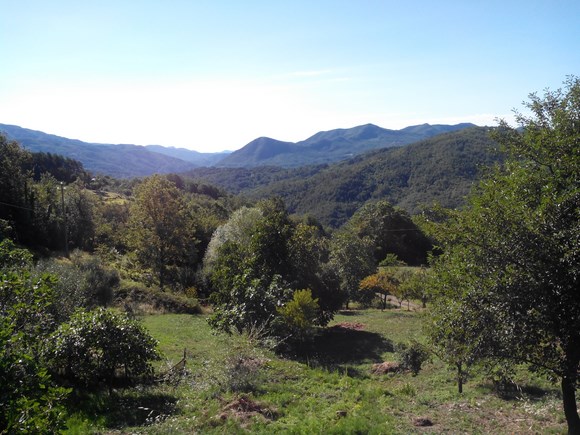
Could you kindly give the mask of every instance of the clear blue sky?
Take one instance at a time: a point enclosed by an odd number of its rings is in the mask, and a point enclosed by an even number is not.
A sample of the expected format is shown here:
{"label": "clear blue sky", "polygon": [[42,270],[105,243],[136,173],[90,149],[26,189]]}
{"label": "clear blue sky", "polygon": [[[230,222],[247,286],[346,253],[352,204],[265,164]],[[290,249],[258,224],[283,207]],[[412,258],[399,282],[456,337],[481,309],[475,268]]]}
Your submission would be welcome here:
{"label": "clear blue sky", "polygon": [[319,131],[371,123],[393,130],[415,124],[473,122],[480,125],[492,125],[496,117],[508,118],[530,92],[559,88],[567,75],[580,75],[580,0],[523,1],[443,0],[438,1],[300,0],[287,1],[101,0],[91,2],[56,0],[2,0],[0,4],[0,123],[12,124],[91,142],[150,144],[185,147],[205,152],[238,149],[259,135],[296,142]]}

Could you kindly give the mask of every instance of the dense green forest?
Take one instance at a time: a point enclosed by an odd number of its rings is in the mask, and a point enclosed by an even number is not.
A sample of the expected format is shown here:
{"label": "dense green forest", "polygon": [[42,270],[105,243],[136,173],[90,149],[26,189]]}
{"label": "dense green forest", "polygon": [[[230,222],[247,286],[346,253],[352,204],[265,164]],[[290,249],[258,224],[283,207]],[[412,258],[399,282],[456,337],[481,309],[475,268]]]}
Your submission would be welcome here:
{"label": "dense green forest", "polygon": [[[47,153],[32,153],[0,134],[0,433],[101,433],[110,431],[159,433],[216,432],[321,432],[350,433],[419,431],[434,424],[433,417],[416,415],[417,411],[433,413],[440,432],[466,432],[474,422],[492,434],[499,428],[484,421],[509,407],[510,431],[521,432],[531,427],[580,433],[576,399],[580,361],[580,299],[578,295],[580,223],[580,80],[569,77],[563,90],[530,96],[529,115],[517,114],[518,129],[503,122],[495,129],[473,128],[399,148],[376,151],[333,166],[315,166],[296,169],[214,170],[122,180],[89,174],[78,161]],[[456,403],[468,421],[450,419]],[[315,403],[341,403],[331,413]],[[462,400],[465,382],[470,382],[469,403]],[[560,400],[565,412],[548,411]],[[527,412],[539,403],[544,412]],[[161,363],[168,354],[181,356]],[[546,379],[560,383],[559,392]]]}
{"label": "dense green forest", "polygon": [[412,214],[416,214],[426,207],[430,207],[435,203],[451,208],[459,207],[483,168],[487,167],[501,158],[497,150],[497,145],[489,136],[490,128],[473,127],[441,135],[402,147],[384,149],[364,154],[340,163],[287,169],[276,167],[264,167],[251,169],[237,168],[198,168],[187,174],[219,186],[230,192],[256,199],[281,196],[292,213],[312,215],[325,225],[336,228],[345,223],[353,213],[368,201],[384,199]]}

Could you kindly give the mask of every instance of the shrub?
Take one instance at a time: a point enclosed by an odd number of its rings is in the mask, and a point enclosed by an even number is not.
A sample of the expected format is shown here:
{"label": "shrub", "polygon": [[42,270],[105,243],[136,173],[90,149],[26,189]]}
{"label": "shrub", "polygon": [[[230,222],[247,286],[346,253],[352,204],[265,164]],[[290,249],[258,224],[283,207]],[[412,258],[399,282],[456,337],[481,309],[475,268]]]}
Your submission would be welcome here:
{"label": "shrub", "polygon": [[16,247],[16,245],[9,239],[0,240],[0,267],[4,270],[10,270],[26,268],[31,265],[33,256],[28,250]]}
{"label": "shrub", "polygon": [[398,355],[401,368],[411,371],[413,375],[417,375],[421,369],[423,363],[429,359],[429,353],[425,346],[418,342],[412,341],[409,345],[401,344],[399,346]]}
{"label": "shrub", "polygon": [[120,279],[117,271],[103,266],[100,260],[96,257],[91,257],[87,259],[78,257],[73,262],[81,274],[84,280],[84,291],[87,302],[87,307],[91,308],[97,306],[101,306],[106,307],[113,301],[113,289],[119,285]]}
{"label": "shrub", "polygon": [[290,329],[298,339],[304,339],[310,334],[318,317],[319,308],[318,299],[313,299],[311,289],[297,290],[293,295],[293,299],[283,306],[278,308],[278,312],[282,317],[283,321]]}
{"label": "shrub", "polygon": [[58,277],[54,290],[55,296],[53,314],[59,323],[67,321],[75,310],[82,307],[87,309],[91,309],[97,306],[107,306],[113,301],[113,290],[119,285],[119,277],[117,271],[103,266],[98,258],[86,256],[76,251],[71,256],[72,262],[54,259],[46,259],[38,262],[35,269],[35,274],[49,273]]}
{"label": "shrub", "polygon": [[47,353],[51,366],[55,371],[59,369],[64,370],[66,375],[75,385],[94,386],[106,384],[110,387],[121,369],[125,378],[134,380],[152,375],[153,371],[151,361],[159,359],[159,355],[156,349],[157,343],[140,324],[124,315],[119,315],[102,307],[89,312],[79,311],[75,312],[68,323],[62,324],[49,338]]}
{"label": "shrub", "polygon": [[47,314],[47,308],[51,305],[54,277],[46,276],[33,281],[28,273],[23,271],[11,271],[0,273],[0,433],[57,433],[63,425],[65,412],[63,402],[69,390],[54,387],[46,368],[36,352],[40,344],[50,330],[53,323],[51,316]]}

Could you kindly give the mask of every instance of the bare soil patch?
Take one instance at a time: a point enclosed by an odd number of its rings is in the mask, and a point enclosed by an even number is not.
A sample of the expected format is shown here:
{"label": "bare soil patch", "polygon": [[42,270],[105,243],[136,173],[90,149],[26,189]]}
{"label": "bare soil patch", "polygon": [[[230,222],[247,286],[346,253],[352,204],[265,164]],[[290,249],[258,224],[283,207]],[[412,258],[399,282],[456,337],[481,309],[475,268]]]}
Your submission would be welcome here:
{"label": "bare soil patch", "polygon": [[365,329],[365,325],[363,323],[355,322],[342,322],[332,326],[330,329],[342,329],[355,330],[359,331]]}
{"label": "bare soil patch", "polygon": [[371,371],[374,374],[380,375],[390,373],[396,373],[401,371],[400,364],[397,362],[388,361],[381,363],[373,364]]}

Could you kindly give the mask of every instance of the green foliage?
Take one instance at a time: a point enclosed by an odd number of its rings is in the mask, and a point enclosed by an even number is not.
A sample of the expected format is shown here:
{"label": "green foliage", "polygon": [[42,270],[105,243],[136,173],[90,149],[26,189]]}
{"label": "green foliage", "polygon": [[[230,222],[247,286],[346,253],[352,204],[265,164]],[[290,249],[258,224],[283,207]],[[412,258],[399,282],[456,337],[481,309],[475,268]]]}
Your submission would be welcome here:
{"label": "green foliage", "polygon": [[48,275],[33,279],[27,270],[17,268],[22,264],[26,265],[30,256],[25,250],[15,248],[5,239],[2,243],[2,255],[5,267],[8,258],[12,270],[2,269],[0,276],[0,386],[0,433],[54,433],[62,427],[65,412],[62,402],[68,393],[65,389],[54,387],[40,356],[40,346],[54,327],[54,320],[50,313],[53,297],[52,289],[55,279]]}
{"label": "green foliage", "polygon": [[31,266],[33,257],[31,253],[27,250],[22,248],[17,248],[13,241],[9,239],[0,240],[0,269],[5,271],[10,270],[17,270],[27,268]]}
{"label": "green foliage", "polygon": [[359,296],[359,284],[362,279],[372,273],[375,268],[372,243],[366,238],[362,239],[350,232],[342,231],[334,234],[331,241],[329,264],[339,280],[340,289],[346,302],[347,308],[349,300],[357,300]]}
{"label": "green foliage", "polygon": [[96,249],[101,255],[108,256],[112,252],[128,252],[127,241],[125,235],[127,231],[127,225],[129,218],[129,204],[124,201],[99,201],[95,206],[95,241]]}
{"label": "green foliage", "polygon": [[309,288],[312,292],[312,296],[317,299],[320,307],[317,322],[321,326],[325,326],[332,318],[335,312],[341,307],[344,300],[343,294],[339,290],[334,272],[329,266],[330,248],[330,238],[320,227],[316,222],[306,219],[306,221],[297,223],[294,227],[289,242],[289,260],[291,265],[292,275],[291,279],[293,288]]}
{"label": "green foliage", "polygon": [[322,262],[328,258],[327,244],[317,228],[303,224],[295,224],[289,219],[283,203],[277,199],[260,202],[256,208],[242,208],[235,212],[227,223],[217,229],[209,245],[204,261],[204,270],[209,276],[212,292],[211,297],[216,309],[211,322],[213,326],[226,331],[236,330],[241,332],[257,326],[264,328],[273,335],[278,334],[274,320],[279,320],[280,314],[276,309],[292,297],[293,290],[302,284],[313,286],[312,294],[319,300],[320,306],[316,311],[316,324],[326,324],[340,303],[340,297],[325,281]]}
{"label": "green foliage", "polygon": [[408,344],[400,344],[398,350],[397,349],[399,363],[401,368],[411,371],[416,376],[421,370],[422,366],[430,357],[430,353],[424,345],[416,341],[412,341]]}
{"label": "green foliage", "polygon": [[82,282],[83,290],[86,300],[84,307],[91,308],[97,306],[107,306],[112,302],[114,290],[118,286],[120,281],[117,270],[105,267],[97,257],[92,257],[84,258],[79,255],[75,257],[73,255],[73,264],[77,270],[77,279]]}
{"label": "green foliage", "polygon": [[57,277],[54,287],[54,301],[51,310],[59,323],[67,321],[74,311],[80,307],[89,309],[99,306],[108,306],[113,300],[114,291],[118,286],[120,281],[118,272],[114,269],[104,266],[98,257],[85,255],[78,251],[74,251],[71,255],[71,261],[55,259],[44,259],[39,261],[33,270],[36,275],[47,273]]}
{"label": "green foliage", "polygon": [[373,247],[373,254],[376,264],[384,260],[390,253],[396,257],[390,256],[387,261],[397,258],[407,264],[414,265],[426,264],[428,251],[432,249],[431,243],[413,221],[407,213],[400,209],[396,209],[386,201],[369,202],[359,209],[345,225],[346,230],[354,233],[361,238],[367,238]]}
{"label": "green foliage", "polygon": [[446,250],[436,264],[433,283],[437,296],[432,327],[458,361],[480,355],[531,364],[533,368],[561,381],[564,407],[570,433],[580,432],[580,425],[575,398],[580,362],[580,294],[577,289],[580,272],[580,155],[580,79],[569,78],[564,91],[547,92],[542,99],[534,94],[526,106],[531,115],[517,114],[516,118],[522,130],[512,129],[503,121],[495,136],[506,150],[508,158],[504,165],[496,167],[479,185],[470,199],[470,207],[462,212],[448,213],[447,221],[435,227],[432,232]]}
{"label": "green foliage", "polygon": [[420,300],[424,309],[425,307],[426,309],[427,303],[431,296],[431,292],[429,288],[428,282],[431,271],[424,267],[416,269],[412,272],[403,274],[400,285],[402,294],[405,298],[409,299],[410,298]]}
{"label": "green foliage", "polygon": [[16,142],[10,141],[2,134],[0,134],[0,220],[6,223],[4,227],[11,230],[9,234],[3,234],[6,236],[27,242],[31,240],[32,236],[32,217],[31,210],[33,206],[33,197],[30,190],[30,175],[22,168],[31,161],[31,154],[20,147]]}
{"label": "green foliage", "polygon": [[94,218],[95,212],[95,200],[93,195],[78,182],[73,184],[69,184],[64,191],[64,203],[67,223],[66,224],[68,233],[67,238],[69,245],[69,249],[73,248],[87,250],[92,250],[96,232],[96,226]]}
{"label": "green foliage", "polygon": [[291,213],[314,215],[323,225],[337,228],[341,226],[368,201],[385,200],[413,214],[420,212],[424,207],[437,203],[447,207],[459,207],[465,203],[465,197],[479,174],[479,169],[502,158],[495,152],[496,144],[489,136],[490,128],[476,127],[441,135],[406,146],[377,150],[337,164],[312,166],[289,169],[269,167],[251,168],[203,168],[192,170],[192,175],[224,188],[233,193],[242,193],[256,199],[278,196],[282,197]]}
{"label": "green foliage", "polygon": [[[218,227],[214,232],[205,253],[203,264],[204,276],[211,277],[218,261],[219,251],[228,242],[237,245],[240,249],[249,248],[251,238],[255,227],[259,219],[263,217],[262,211],[258,208],[241,207],[233,213],[226,223]],[[246,255],[240,250],[240,255]]]}
{"label": "green foliage", "polygon": [[289,260],[289,241],[291,237],[293,229],[286,210],[285,205],[280,198],[272,198],[272,199],[261,201],[257,206],[262,210],[263,218],[258,220],[252,233],[252,237],[250,243],[250,250],[251,254],[250,265],[255,277],[262,277],[271,278],[275,275],[279,275],[285,280],[290,281],[291,268],[291,264]]}
{"label": "green foliage", "polygon": [[201,314],[201,309],[198,300],[187,295],[149,288],[139,284],[133,283],[124,283],[115,291],[114,304],[123,307],[128,314],[135,315],[154,313],[170,313]]}
{"label": "green foliage", "polygon": [[274,275],[271,281],[264,278],[251,278],[250,273],[234,275],[230,280],[230,287],[225,291],[219,291],[212,294],[212,300],[215,305],[214,312],[209,320],[211,327],[230,333],[234,331],[241,333],[250,331],[254,329],[261,329],[266,335],[274,335],[278,332],[275,327],[275,323],[278,314],[277,309],[290,299],[292,293],[280,276]]}
{"label": "green foliage", "polygon": [[0,322],[0,384],[2,388],[0,392],[0,433],[15,433],[52,434],[63,428],[66,412],[63,403],[70,390],[50,385],[52,381],[46,369],[24,348],[18,343],[21,337],[13,328],[6,319],[2,318]]}
{"label": "green foliage", "polygon": [[153,372],[152,361],[159,359],[159,355],[156,349],[157,343],[140,324],[124,315],[119,315],[102,307],[88,312],[80,310],[73,315],[68,323],[63,324],[50,336],[45,352],[53,370],[64,369],[66,376],[78,386],[93,386],[106,385],[110,388],[119,370],[126,379],[136,380],[151,376]]}
{"label": "green foliage", "polygon": [[[140,262],[143,266],[152,268],[156,276],[160,289],[164,288],[168,281],[176,283],[180,271],[194,263],[197,254],[194,236],[194,222],[186,212],[185,202],[181,193],[172,182],[161,176],[152,176],[141,183],[135,190],[135,202],[131,208],[129,226],[129,244],[135,251]],[[192,283],[182,283],[186,287]]]}
{"label": "green foliage", "polygon": [[384,259],[379,262],[379,267],[385,267],[400,266],[405,264],[405,263],[401,261],[395,253],[388,253],[385,257]]}
{"label": "green foliage", "polygon": [[288,326],[295,336],[300,340],[307,338],[312,332],[313,328],[317,321],[319,309],[318,299],[313,299],[311,290],[305,289],[295,291],[291,300],[287,302],[284,306],[278,308],[278,312],[281,314],[284,324]]}
{"label": "green foliage", "polygon": [[29,165],[25,165],[24,169],[31,171],[36,182],[39,181],[42,174],[47,173],[51,174],[57,181],[68,184],[77,181],[81,181],[86,182],[90,178],[89,174],[85,171],[81,162],[77,160],[57,154],[41,152],[33,152],[32,159]]}

